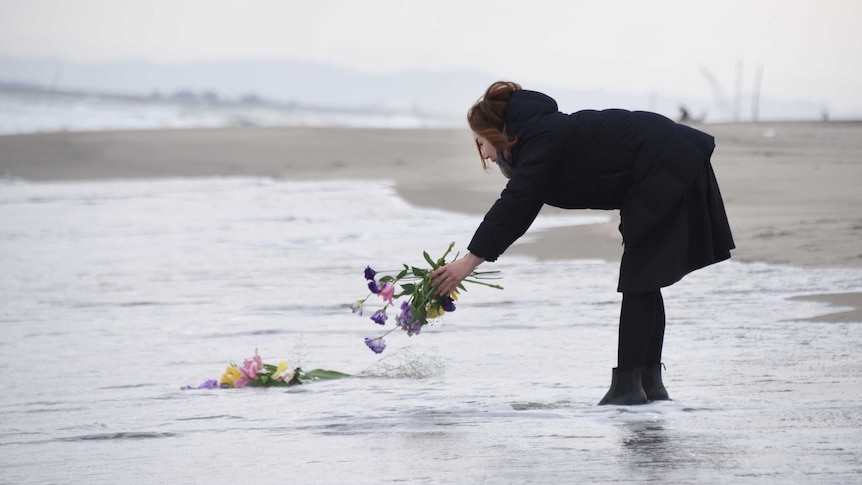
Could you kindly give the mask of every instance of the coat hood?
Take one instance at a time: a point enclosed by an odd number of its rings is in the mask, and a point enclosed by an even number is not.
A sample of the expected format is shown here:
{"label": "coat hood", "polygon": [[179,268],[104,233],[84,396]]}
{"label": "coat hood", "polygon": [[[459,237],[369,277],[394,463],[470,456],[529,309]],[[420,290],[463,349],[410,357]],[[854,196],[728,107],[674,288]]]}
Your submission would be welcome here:
{"label": "coat hood", "polygon": [[557,113],[559,110],[556,101],[550,97],[540,92],[525,90],[518,90],[513,92],[508,105],[505,118],[507,133],[511,135],[518,135],[524,125],[532,119],[546,115]]}
{"label": "coat hood", "polygon": [[[516,138],[520,139],[524,138],[533,123],[545,116],[554,114],[559,112],[557,102],[550,97],[540,92],[525,90],[517,90],[512,93],[506,110],[504,131],[510,139]],[[511,179],[517,165],[509,153],[501,151],[497,153],[498,164],[503,174],[507,179]]]}

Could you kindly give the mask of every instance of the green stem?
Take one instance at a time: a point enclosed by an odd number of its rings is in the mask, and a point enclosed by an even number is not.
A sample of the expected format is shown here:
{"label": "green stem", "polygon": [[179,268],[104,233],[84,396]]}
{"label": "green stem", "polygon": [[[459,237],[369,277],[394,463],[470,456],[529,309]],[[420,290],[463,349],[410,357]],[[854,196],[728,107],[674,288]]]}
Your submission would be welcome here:
{"label": "green stem", "polygon": [[488,287],[502,290],[503,288],[502,286],[481,281],[469,279],[464,279],[463,281]]}
{"label": "green stem", "polygon": [[386,332],[382,335],[376,338],[381,339],[394,331],[400,328],[400,326],[396,325],[391,329]]}
{"label": "green stem", "polygon": [[442,264],[442,263],[449,254],[453,249],[455,244],[454,240],[453,242],[451,242],[447,249],[441,258],[438,259],[438,263]]}

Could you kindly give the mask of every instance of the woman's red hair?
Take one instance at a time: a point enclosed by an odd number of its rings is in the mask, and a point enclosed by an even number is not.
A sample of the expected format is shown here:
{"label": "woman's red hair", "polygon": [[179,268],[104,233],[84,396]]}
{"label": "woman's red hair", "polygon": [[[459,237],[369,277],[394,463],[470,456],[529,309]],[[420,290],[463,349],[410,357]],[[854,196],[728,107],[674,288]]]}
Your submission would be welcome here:
{"label": "woman's red hair", "polygon": [[[498,81],[489,86],[484,95],[468,110],[467,117],[468,123],[472,131],[488,140],[497,151],[506,151],[517,143],[517,138],[511,139],[506,135],[504,128],[506,111],[513,91],[523,89],[518,83],[507,81]],[[488,168],[486,160],[482,157],[482,164],[484,168]]]}

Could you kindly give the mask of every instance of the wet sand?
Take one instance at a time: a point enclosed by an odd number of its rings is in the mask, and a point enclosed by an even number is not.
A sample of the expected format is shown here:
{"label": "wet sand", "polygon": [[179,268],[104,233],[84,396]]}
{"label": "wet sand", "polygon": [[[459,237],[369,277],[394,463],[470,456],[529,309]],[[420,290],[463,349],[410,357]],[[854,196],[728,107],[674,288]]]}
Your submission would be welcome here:
{"label": "wet sand", "polygon": [[[479,218],[495,200],[506,181],[494,169],[483,172],[468,130],[435,129],[421,130],[309,128],[229,128],[215,129],[36,134],[0,137],[0,176],[31,181],[59,181],[181,177],[256,176],[305,180],[324,179],[393,180],[400,195],[413,205],[474,214]],[[713,161],[738,248],[732,252],[735,261],[761,262],[802,267],[862,267],[862,122],[811,123],[708,124],[699,128],[716,136],[717,146]],[[622,250],[616,211],[609,223],[533,232],[535,241],[511,247],[508,254],[528,254],[544,260],[580,258],[618,259]],[[816,296],[836,306],[856,308],[848,313],[841,308],[819,320],[862,322],[862,293]],[[459,234],[452,237],[466,244],[472,234]]]}

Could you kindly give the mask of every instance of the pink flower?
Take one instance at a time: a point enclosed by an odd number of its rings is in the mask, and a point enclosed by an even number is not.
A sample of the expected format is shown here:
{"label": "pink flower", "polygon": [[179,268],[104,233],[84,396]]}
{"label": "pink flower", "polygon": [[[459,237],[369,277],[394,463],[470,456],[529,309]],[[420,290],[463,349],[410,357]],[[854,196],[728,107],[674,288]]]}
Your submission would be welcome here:
{"label": "pink flower", "polygon": [[392,300],[395,290],[395,286],[390,282],[386,282],[381,288],[378,294],[382,299],[392,305]]}
{"label": "pink flower", "polygon": [[257,374],[263,370],[263,365],[261,357],[258,354],[258,350],[256,347],[254,357],[251,359],[245,359],[242,367],[238,368],[242,377],[235,382],[235,387],[243,387],[247,382],[255,380],[257,378]]}

